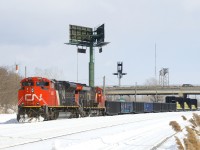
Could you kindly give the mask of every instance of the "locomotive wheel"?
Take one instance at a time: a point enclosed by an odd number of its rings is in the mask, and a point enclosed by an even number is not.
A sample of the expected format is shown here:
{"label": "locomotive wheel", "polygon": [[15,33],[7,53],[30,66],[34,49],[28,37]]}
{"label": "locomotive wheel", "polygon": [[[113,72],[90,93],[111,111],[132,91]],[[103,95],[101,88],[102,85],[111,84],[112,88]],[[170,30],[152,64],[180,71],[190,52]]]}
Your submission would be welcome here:
{"label": "locomotive wheel", "polygon": [[44,106],[43,110],[44,108],[44,112],[42,116],[44,119],[44,121],[48,121],[49,119],[49,113],[48,106]]}
{"label": "locomotive wheel", "polygon": [[59,112],[53,109],[49,109],[48,113],[46,113],[46,119],[49,120],[56,120],[59,116]]}
{"label": "locomotive wheel", "polygon": [[17,114],[17,120],[19,123],[20,118],[20,114]]}
{"label": "locomotive wheel", "polygon": [[55,120],[59,117],[59,112],[55,111],[54,114],[55,118],[54,116]]}
{"label": "locomotive wheel", "polygon": [[55,111],[54,110],[50,110],[49,119],[51,120],[55,120],[56,118]]}

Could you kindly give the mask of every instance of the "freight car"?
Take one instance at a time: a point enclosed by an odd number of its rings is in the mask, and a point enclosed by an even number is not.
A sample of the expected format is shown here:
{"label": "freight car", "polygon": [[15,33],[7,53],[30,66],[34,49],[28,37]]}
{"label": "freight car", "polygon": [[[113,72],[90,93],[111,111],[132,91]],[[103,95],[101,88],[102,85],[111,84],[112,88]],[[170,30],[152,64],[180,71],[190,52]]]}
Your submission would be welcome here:
{"label": "freight car", "polygon": [[102,93],[102,89],[98,87],[89,87],[84,84],[76,83],[65,81],[50,80],[50,79],[39,77],[31,77],[21,80],[21,87],[18,92],[18,110],[17,119],[18,121],[22,120],[26,117],[30,118],[42,116],[46,120],[50,120],[57,119],[60,111],[68,112],[70,115],[70,117],[75,117],[93,115],[104,115],[105,109],[105,105],[104,98]]}
{"label": "freight car", "polygon": [[21,122],[27,118],[38,118],[41,116],[46,120],[53,120],[59,118],[59,112],[65,112],[68,114],[69,118],[91,116],[112,115],[145,113],[178,111],[182,111],[197,110],[197,99],[185,99],[177,97],[171,96],[166,97],[166,103],[135,102],[115,101],[105,101],[104,98],[102,89],[98,87],[90,87],[84,84],[71,82],[67,81],[58,81],[54,79],[52,80],[46,78],[38,77],[29,77],[21,80],[21,87],[18,92],[18,107],[17,120]]}
{"label": "freight car", "polygon": [[109,115],[129,114],[132,113],[132,114],[145,113],[150,113],[167,112],[176,111],[176,103],[159,103],[141,102],[124,102],[110,101],[106,101],[105,106],[106,104],[106,114]]}
{"label": "freight car", "polygon": [[115,115],[131,113],[135,114],[138,113],[152,113],[167,112],[186,111],[193,111],[197,110],[197,99],[184,98],[172,96],[167,96],[166,99],[165,103],[141,102],[126,102],[106,101],[105,105],[106,107],[106,114],[109,115]]}
{"label": "freight car", "polygon": [[167,96],[165,100],[166,100],[166,103],[175,103],[176,105],[177,112],[178,111],[190,111],[197,110],[198,106],[197,105],[197,99],[184,98],[180,97],[171,96]]}

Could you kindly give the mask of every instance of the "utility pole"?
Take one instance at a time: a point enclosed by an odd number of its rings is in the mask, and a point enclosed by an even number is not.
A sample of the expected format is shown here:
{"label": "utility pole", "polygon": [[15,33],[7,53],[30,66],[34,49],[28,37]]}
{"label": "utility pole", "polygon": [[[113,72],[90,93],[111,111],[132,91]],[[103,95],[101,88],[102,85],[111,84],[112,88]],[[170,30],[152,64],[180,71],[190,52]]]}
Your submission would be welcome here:
{"label": "utility pole", "polygon": [[90,49],[90,56],[89,69],[89,86],[95,87],[94,86],[94,54],[93,47],[91,44]]}
{"label": "utility pole", "polygon": [[103,95],[105,98],[105,75],[103,78]]}
{"label": "utility pole", "polygon": [[27,67],[25,65],[25,79],[27,75]]}
{"label": "utility pole", "polygon": [[156,42],[155,44],[155,78],[157,81],[157,73],[156,75],[157,69],[157,65],[156,67],[157,63],[157,59],[156,48]]}
{"label": "utility pole", "polygon": [[137,82],[135,82],[135,102],[136,102],[137,90]]}
{"label": "utility pole", "polygon": [[78,82],[78,68],[79,70],[78,65],[78,49],[77,52],[77,84]]}
{"label": "utility pole", "polygon": [[156,84],[155,87],[156,85],[156,102],[158,102],[157,91],[157,72],[156,74],[157,70],[157,66],[156,68],[157,62],[157,55],[156,50],[157,46],[156,48],[156,42],[155,45],[155,78],[156,82],[155,80]]}

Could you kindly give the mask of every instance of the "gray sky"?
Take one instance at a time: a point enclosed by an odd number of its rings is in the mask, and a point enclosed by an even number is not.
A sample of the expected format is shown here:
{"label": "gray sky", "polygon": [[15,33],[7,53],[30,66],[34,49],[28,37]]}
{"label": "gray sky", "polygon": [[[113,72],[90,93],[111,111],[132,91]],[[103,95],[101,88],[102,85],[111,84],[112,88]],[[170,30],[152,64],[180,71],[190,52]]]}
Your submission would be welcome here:
{"label": "gray sky", "polygon": [[[158,72],[162,67],[169,68],[170,80],[170,84],[181,84],[185,83],[196,84],[200,84],[199,58],[200,54],[200,0],[102,0],[23,0],[0,0],[0,51],[1,53],[0,66],[8,66],[12,68],[15,63],[19,64],[20,70],[20,74],[24,75],[24,67],[27,66],[28,76],[34,76],[36,69],[46,69],[58,72],[59,79],[73,81],[77,81],[77,55],[76,46],[67,46],[64,43],[69,41],[69,24],[91,27],[96,27],[105,22],[105,41],[112,42],[103,49],[103,53],[99,54],[97,49],[95,49],[95,84],[100,85],[105,74],[107,85],[113,85],[118,84],[117,77],[112,75],[117,69],[117,61],[123,61],[124,65],[124,72],[128,73],[122,80],[122,84],[126,85],[143,84],[149,79],[155,76],[155,41],[157,45],[157,79],[158,77]],[[85,54],[78,54],[79,68],[79,82],[88,83],[88,72],[89,51]]]}

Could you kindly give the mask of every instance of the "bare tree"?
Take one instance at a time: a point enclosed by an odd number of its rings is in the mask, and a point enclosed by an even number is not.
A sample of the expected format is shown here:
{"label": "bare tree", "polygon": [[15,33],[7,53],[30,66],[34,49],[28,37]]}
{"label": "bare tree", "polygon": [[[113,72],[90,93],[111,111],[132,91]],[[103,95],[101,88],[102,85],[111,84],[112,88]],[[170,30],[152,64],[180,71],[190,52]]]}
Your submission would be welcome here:
{"label": "bare tree", "polygon": [[0,106],[5,109],[4,113],[7,113],[8,108],[12,106],[17,105],[18,96],[17,98],[18,89],[20,88],[20,84],[21,77],[12,71],[8,71],[10,70],[6,67],[0,67]]}
{"label": "bare tree", "polygon": [[53,68],[49,69],[45,69],[43,70],[39,68],[36,68],[35,71],[35,76],[45,77],[48,78],[53,79],[57,79],[61,77],[63,73],[61,72],[63,71],[59,71],[59,70],[54,68],[53,70]]}
{"label": "bare tree", "polygon": [[[156,78],[149,78],[151,79],[147,79],[145,83],[146,86],[150,86],[155,88],[156,90],[158,85],[159,87],[158,82],[156,79]],[[158,102],[163,101],[163,96],[159,95],[151,95],[150,97],[148,96],[150,101],[154,102]]]}

